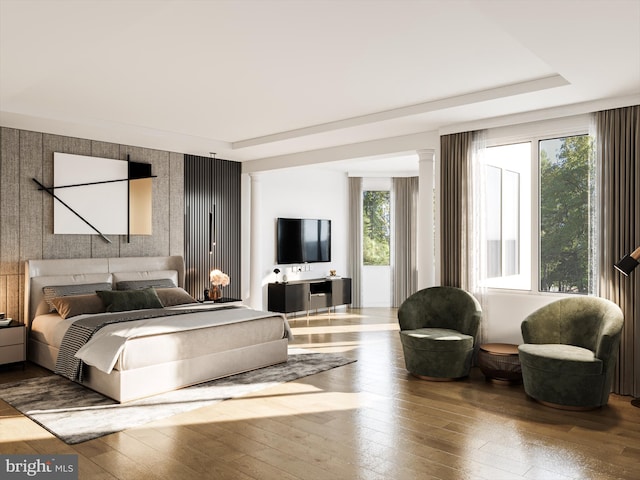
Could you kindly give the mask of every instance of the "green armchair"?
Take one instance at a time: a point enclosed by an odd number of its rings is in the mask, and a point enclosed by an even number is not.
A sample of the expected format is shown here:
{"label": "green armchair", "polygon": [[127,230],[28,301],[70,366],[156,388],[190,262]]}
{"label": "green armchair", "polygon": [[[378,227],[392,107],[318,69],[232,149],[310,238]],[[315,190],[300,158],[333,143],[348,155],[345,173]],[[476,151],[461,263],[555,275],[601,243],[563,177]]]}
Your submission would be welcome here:
{"label": "green armchair", "polygon": [[611,301],[602,298],[581,296],[558,300],[532,313],[520,324],[524,343],[518,347],[524,387],[526,394],[547,406],[571,410],[583,410],[596,408],[607,404],[617,357],[623,324],[623,314],[619,307]]}
{"label": "green armchair", "polygon": [[442,286],[423,289],[413,294],[404,301],[397,312],[400,328],[400,336],[407,370],[415,376],[429,380],[450,380],[467,376],[470,369],[482,314],[479,302],[469,293],[459,288]]}

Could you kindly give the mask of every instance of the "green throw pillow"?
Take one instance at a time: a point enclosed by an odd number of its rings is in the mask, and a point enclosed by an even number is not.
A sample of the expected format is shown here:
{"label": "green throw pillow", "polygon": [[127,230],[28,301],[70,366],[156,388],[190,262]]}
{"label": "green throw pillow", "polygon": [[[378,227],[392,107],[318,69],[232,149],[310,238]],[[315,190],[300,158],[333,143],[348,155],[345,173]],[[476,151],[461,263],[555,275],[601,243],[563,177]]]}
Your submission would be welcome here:
{"label": "green throw pillow", "polygon": [[119,312],[124,311],[157,308],[162,308],[163,306],[154,288],[149,288],[137,290],[113,291],[105,290],[95,292],[101,298],[105,305],[107,312]]}

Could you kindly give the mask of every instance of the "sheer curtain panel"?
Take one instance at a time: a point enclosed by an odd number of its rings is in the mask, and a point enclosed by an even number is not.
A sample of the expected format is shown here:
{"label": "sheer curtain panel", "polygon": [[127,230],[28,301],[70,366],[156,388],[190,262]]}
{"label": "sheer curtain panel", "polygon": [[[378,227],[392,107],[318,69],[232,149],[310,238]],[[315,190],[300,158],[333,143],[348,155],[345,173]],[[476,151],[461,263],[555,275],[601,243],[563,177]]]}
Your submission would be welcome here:
{"label": "sheer curtain panel", "polygon": [[[482,214],[485,201],[484,177],[481,158],[485,147],[485,131],[477,131],[441,136],[441,285],[461,288],[472,294],[480,302],[485,319],[487,315],[486,289],[482,284],[486,270],[486,257],[484,219]],[[485,324],[481,321],[476,348],[485,340]]]}

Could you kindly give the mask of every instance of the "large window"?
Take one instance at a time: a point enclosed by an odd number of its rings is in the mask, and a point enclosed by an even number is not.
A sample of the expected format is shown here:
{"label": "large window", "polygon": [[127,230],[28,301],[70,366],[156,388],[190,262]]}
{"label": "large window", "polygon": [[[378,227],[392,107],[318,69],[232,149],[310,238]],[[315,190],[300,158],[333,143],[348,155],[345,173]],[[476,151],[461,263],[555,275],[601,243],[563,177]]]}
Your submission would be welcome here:
{"label": "large window", "polygon": [[486,174],[487,184],[487,203],[488,211],[493,213],[488,217],[487,228],[487,276],[491,278],[515,275],[520,272],[519,254],[520,234],[519,230],[520,216],[519,208],[520,200],[520,173],[492,166],[487,166]]}
{"label": "large window", "polygon": [[485,150],[484,159],[485,193],[483,214],[485,219],[486,287],[531,290],[533,284],[542,292],[577,293],[589,293],[590,275],[589,250],[592,186],[593,182],[590,176],[591,143],[589,135],[577,135],[557,138],[535,138],[527,142],[489,147]]}
{"label": "large window", "polygon": [[390,265],[390,191],[363,191],[363,264],[373,266]]}
{"label": "large window", "polygon": [[589,282],[590,172],[591,143],[588,135],[558,138],[539,141],[540,195],[540,260],[539,271],[540,291],[571,293],[588,293]]}
{"label": "large window", "polygon": [[529,263],[525,263],[530,257],[530,219],[531,201],[530,197],[531,169],[531,143],[527,142],[518,144],[504,145],[487,148],[484,157],[485,195],[486,265],[487,287],[529,289],[531,284]]}

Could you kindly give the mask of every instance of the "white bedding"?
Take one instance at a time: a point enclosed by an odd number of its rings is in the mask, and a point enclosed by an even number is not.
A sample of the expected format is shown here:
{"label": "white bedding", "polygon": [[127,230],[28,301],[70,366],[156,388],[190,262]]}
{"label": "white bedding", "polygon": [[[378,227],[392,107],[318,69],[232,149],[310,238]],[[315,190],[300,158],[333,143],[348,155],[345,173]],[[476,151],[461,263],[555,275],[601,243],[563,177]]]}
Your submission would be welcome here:
{"label": "white bedding", "polygon": [[[248,342],[248,338],[237,338],[233,336],[233,324],[262,319],[252,331],[253,340],[264,341],[292,337],[287,321],[280,315],[267,312],[253,310],[244,306],[228,309],[222,303],[215,312],[207,311],[174,316],[111,324],[99,330],[86,345],[77,352],[76,357],[106,373],[110,373],[115,368],[119,369],[136,368],[153,362],[156,355],[166,359],[168,352],[162,348],[162,334],[179,332],[177,339],[182,335],[182,340],[176,345],[176,336],[166,346],[182,350],[178,354],[181,358],[187,352],[196,357],[199,353],[189,346],[195,343],[189,340],[196,335],[208,335],[207,347],[212,351],[231,347],[234,343],[240,346]],[[66,320],[54,313],[36,316],[32,324],[32,337],[41,342],[58,348],[67,330],[74,321],[91,315],[81,315]],[[211,310],[212,304],[189,304],[169,308],[175,310],[199,308]],[[124,352],[127,342],[133,347]],[[144,340],[153,337],[153,343]],[[201,331],[190,334],[194,329]],[[148,349],[153,344],[153,352]],[[209,327],[221,327],[217,329]]]}

